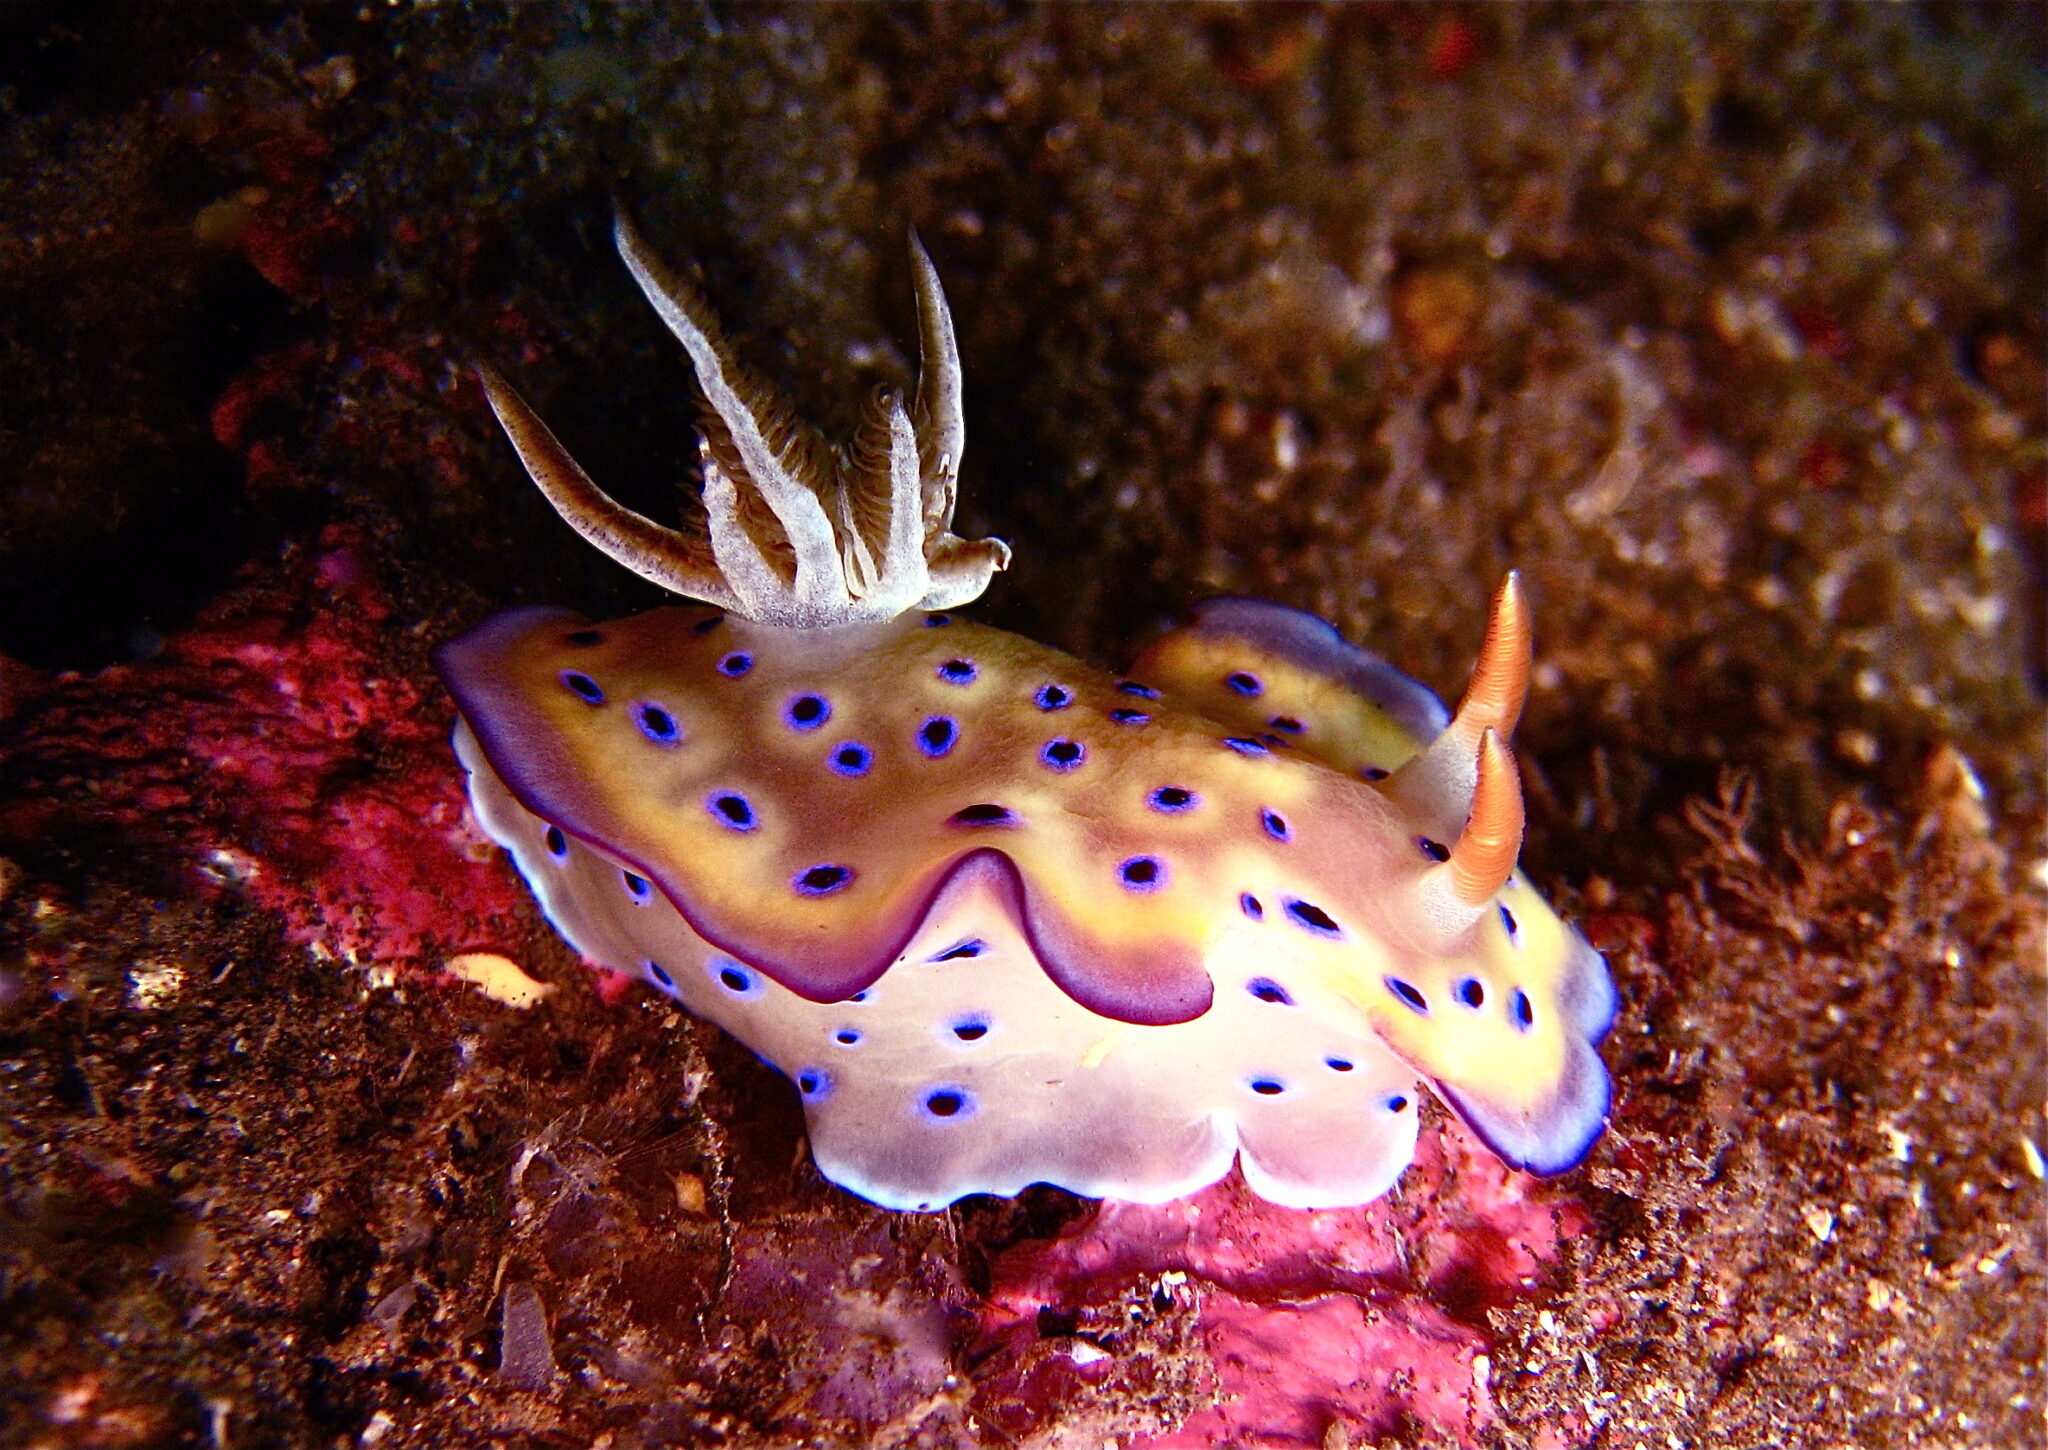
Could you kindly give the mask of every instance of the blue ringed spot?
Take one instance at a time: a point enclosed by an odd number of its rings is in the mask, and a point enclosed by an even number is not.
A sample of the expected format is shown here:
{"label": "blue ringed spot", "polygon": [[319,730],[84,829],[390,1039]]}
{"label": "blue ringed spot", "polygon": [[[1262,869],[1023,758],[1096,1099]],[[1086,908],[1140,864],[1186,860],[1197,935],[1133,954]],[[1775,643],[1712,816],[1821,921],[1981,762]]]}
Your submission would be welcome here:
{"label": "blue ringed spot", "polygon": [[1335,939],[1343,936],[1341,928],[1323,909],[1312,903],[1291,898],[1284,901],[1284,908],[1288,916],[1297,925],[1317,935]]}
{"label": "blue ringed spot", "polygon": [[1155,856],[1136,856],[1123,861],[1118,868],[1118,876],[1125,889],[1135,892],[1151,892],[1161,889],[1166,883],[1168,875],[1166,864]]}
{"label": "blue ringed spot", "polygon": [[1360,773],[1365,780],[1376,782],[1388,778],[1390,772],[1386,768],[1374,765],[1369,765],[1362,768]]}
{"label": "blue ringed spot", "polygon": [[949,716],[933,716],[926,719],[917,731],[917,740],[920,750],[927,756],[933,758],[943,757],[951,751],[959,738],[958,722]]}
{"label": "blue ringed spot", "polygon": [[714,958],[711,963],[717,981],[728,990],[737,995],[750,995],[758,989],[758,983],[753,973],[730,958]]}
{"label": "blue ringed spot", "polygon": [[583,672],[574,670],[563,670],[559,677],[562,684],[588,704],[595,706],[605,702],[605,693],[595,680]]}
{"label": "blue ringed spot", "polygon": [[1250,1080],[1248,1085],[1254,1093],[1264,1096],[1276,1096],[1285,1092],[1285,1084],[1277,1079],[1261,1077]]}
{"label": "blue ringed spot", "polygon": [[1299,719],[1284,715],[1276,715],[1268,721],[1269,726],[1276,730],[1292,735],[1299,735],[1304,733],[1306,728]]}
{"label": "blue ringed spot", "polygon": [[1388,1111],[1397,1114],[1405,1111],[1409,1105],[1409,1098],[1404,1094],[1397,1093],[1387,1097],[1385,1105]]}
{"label": "blue ringed spot", "polygon": [[629,870],[622,870],[621,874],[623,883],[628,893],[638,904],[644,904],[651,898],[651,887],[647,879]]}
{"label": "blue ringed spot", "polygon": [[1515,917],[1505,904],[1500,904],[1498,908],[1501,920],[1510,938],[1515,938],[1518,934],[1518,927]]}
{"label": "blue ringed spot", "polygon": [[706,807],[720,823],[729,829],[739,832],[749,832],[755,829],[758,823],[755,812],[744,796],[730,792],[715,792],[706,798]]}
{"label": "blue ringed spot", "polygon": [[1262,808],[1260,815],[1262,825],[1268,835],[1277,841],[1286,842],[1291,840],[1292,836],[1291,830],[1284,818],[1270,809]]}
{"label": "blue ringed spot", "polygon": [[843,776],[856,777],[866,775],[872,764],[872,750],[857,741],[847,741],[835,748],[828,759],[832,769]]}
{"label": "blue ringed spot", "polygon": [[952,621],[951,616],[943,612],[928,614],[924,621],[925,627],[935,628],[949,625]]}
{"label": "blue ringed spot", "polygon": [[659,986],[665,990],[670,990],[674,988],[675,984],[673,977],[663,966],[651,959],[645,959],[644,964],[646,970]]}
{"label": "blue ringed spot", "polygon": [[1459,980],[1454,986],[1453,995],[1463,1006],[1472,1009],[1477,1009],[1484,1005],[1486,994],[1484,985],[1478,978],[1466,977]]}
{"label": "blue ringed spot", "polygon": [[985,1020],[978,1018],[967,1018],[954,1023],[951,1028],[952,1035],[959,1040],[965,1042],[975,1042],[986,1036],[989,1030],[989,1025]]}
{"label": "blue ringed spot", "polygon": [[825,896],[841,890],[851,882],[855,873],[851,867],[837,864],[820,864],[808,868],[793,878],[792,885],[799,894],[810,896]]}
{"label": "blue ringed spot", "polygon": [[739,678],[750,671],[754,663],[752,655],[744,651],[733,651],[722,657],[718,662],[716,667],[719,672],[729,678]]}
{"label": "blue ringed spot", "polygon": [[1164,813],[1181,813],[1192,809],[1199,804],[1199,796],[1193,791],[1177,786],[1166,786],[1153,790],[1148,797],[1148,803],[1152,809]]}
{"label": "blue ringed spot", "polygon": [[602,638],[600,631],[593,629],[582,629],[571,633],[566,637],[567,643],[575,646],[584,647],[594,645],[600,642]]}
{"label": "blue ringed spot", "polygon": [[1131,708],[1118,708],[1110,712],[1110,719],[1118,724],[1141,725],[1148,723],[1151,717],[1145,712]]}
{"label": "blue ringed spot", "polygon": [[798,1073],[796,1081],[803,1098],[815,1100],[827,1094],[830,1090],[832,1079],[823,1069],[807,1068]]}
{"label": "blue ringed spot", "polygon": [[1040,752],[1042,762],[1054,771],[1067,772],[1077,768],[1085,760],[1086,752],[1085,746],[1076,741],[1062,738],[1048,742]]}
{"label": "blue ringed spot", "polygon": [[951,684],[962,686],[972,683],[977,676],[978,669],[974,662],[970,660],[956,658],[941,662],[936,669],[936,673],[941,680]]}
{"label": "blue ringed spot", "polygon": [[1131,680],[1118,680],[1115,688],[1122,693],[1150,700],[1156,700],[1161,698],[1160,692],[1153,688]]}
{"label": "blue ringed spot", "polygon": [[673,746],[681,740],[681,731],[674,717],[666,710],[654,704],[643,704],[634,712],[636,721],[644,735],[656,745]]}
{"label": "blue ringed spot", "polygon": [[1331,1070],[1342,1073],[1347,1073],[1354,1070],[1355,1065],[1351,1060],[1341,1057],[1331,1056],[1325,1058],[1325,1063]]}
{"label": "blue ringed spot", "polygon": [[1526,1032],[1533,1028],[1533,1007],[1525,990],[1518,988],[1511,995],[1511,1019],[1518,1030]]}
{"label": "blue ringed spot", "polygon": [[1247,991],[1259,1001],[1277,1005],[1293,1005],[1293,998],[1282,986],[1269,977],[1258,977],[1247,983]]}
{"label": "blue ringed spot", "polygon": [[1253,674],[1243,671],[1233,671],[1225,677],[1224,684],[1235,693],[1247,697],[1257,697],[1263,693],[1263,683]]}
{"label": "blue ringed spot", "polygon": [[955,812],[949,819],[949,824],[970,827],[1003,827],[1021,825],[1022,820],[1007,808],[997,804],[983,803],[965,807]]}
{"label": "blue ringed spot", "polygon": [[1040,686],[1034,696],[1034,702],[1040,710],[1049,712],[1067,708],[1072,702],[1072,693],[1065,687],[1057,684],[1050,683]]}
{"label": "blue ringed spot", "polygon": [[1401,1002],[1419,1015],[1428,1015],[1430,1010],[1427,1000],[1419,989],[1401,978],[1389,975],[1382,980],[1390,992]]}
{"label": "blue ringed spot", "polygon": [[550,825],[544,834],[544,844],[549,855],[558,861],[566,859],[568,848],[566,837],[559,827]]}
{"label": "blue ringed spot", "polygon": [[863,1035],[860,1030],[848,1027],[839,1029],[834,1035],[834,1041],[840,1045],[850,1047],[859,1045]]}
{"label": "blue ringed spot", "polygon": [[952,1119],[969,1114],[972,1108],[972,1099],[963,1087],[947,1086],[929,1091],[922,1101],[922,1107],[929,1116],[940,1119]]}
{"label": "blue ringed spot", "polygon": [[986,948],[986,944],[978,939],[969,939],[929,959],[934,963],[978,957]]}
{"label": "blue ringed spot", "polygon": [[808,731],[818,728],[830,718],[832,711],[829,700],[817,694],[806,693],[795,697],[785,706],[785,719],[792,729],[799,731]]}
{"label": "blue ringed spot", "polygon": [[1240,908],[1245,916],[1254,921],[1262,921],[1264,917],[1264,909],[1258,898],[1250,893],[1241,893],[1239,900]]}
{"label": "blue ringed spot", "polygon": [[1258,740],[1246,737],[1224,737],[1221,743],[1238,753],[1249,756],[1265,756],[1270,754],[1269,747]]}
{"label": "blue ringed spot", "polygon": [[1418,838],[1418,847],[1425,856],[1432,861],[1440,864],[1449,861],[1451,851],[1441,843],[1429,838]]}

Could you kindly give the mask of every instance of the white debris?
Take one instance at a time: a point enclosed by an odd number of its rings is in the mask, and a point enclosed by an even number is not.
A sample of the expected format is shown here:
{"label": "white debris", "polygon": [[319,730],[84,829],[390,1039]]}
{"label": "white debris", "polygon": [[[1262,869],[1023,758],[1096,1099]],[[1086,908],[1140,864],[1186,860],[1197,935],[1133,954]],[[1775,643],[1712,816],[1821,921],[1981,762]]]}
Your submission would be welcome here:
{"label": "white debris", "polygon": [[141,961],[132,966],[127,977],[129,1002],[134,1007],[145,1010],[155,1010],[169,1005],[181,993],[186,977],[184,966],[173,962]]}
{"label": "white debris", "polygon": [[444,970],[450,975],[477,987],[488,997],[502,1004],[520,1009],[528,1008],[544,1000],[556,990],[554,985],[540,982],[528,976],[517,963],[499,953],[475,952],[456,956],[444,962]]}

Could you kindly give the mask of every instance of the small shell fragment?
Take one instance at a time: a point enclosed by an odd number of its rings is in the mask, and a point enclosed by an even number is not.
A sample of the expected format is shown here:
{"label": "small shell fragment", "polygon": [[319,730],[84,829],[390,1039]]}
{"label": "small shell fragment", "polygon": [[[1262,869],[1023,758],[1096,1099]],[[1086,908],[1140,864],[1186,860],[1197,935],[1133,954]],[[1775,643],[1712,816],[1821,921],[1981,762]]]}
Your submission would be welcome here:
{"label": "small shell fragment", "polygon": [[530,1008],[553,994],[556,989],[554,985],[540,982],[528,976],[518,964],[503,955],[485,952],[458,954],[443,965],[449,975],[476,987],[492,1000],[517,1009]]}
{"label": "small shell fragment", "polygon": [[558,1373],[552,1350],[545,1306],[536,1290],[530,1284],[508,1286],[502,1297],[499,1378],[512,1388],[534,1392],[548,1389]]}

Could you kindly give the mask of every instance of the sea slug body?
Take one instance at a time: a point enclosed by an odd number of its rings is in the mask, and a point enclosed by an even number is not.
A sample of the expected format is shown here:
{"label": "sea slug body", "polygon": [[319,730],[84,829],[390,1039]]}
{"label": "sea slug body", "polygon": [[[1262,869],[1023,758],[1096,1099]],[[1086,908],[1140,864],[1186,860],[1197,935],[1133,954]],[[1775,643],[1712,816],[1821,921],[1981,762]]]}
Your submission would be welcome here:
{"label": "sea slug body", "polygon": [[1513,575],[1500,588],[1472,682],[1457,710],[1316,618],[1258,600],[1213,599],[1119,675],[956,615],[1009,560],[1007,546],[950,532],[964,431],[952,326],[932,263],[912,239],[923,367],[914,400],[878,392],[850,445],[835,452],[738,367],[704,298],[661,264],[622,216],[615,235],[626,265],[689,354],[704,394],[704,533],[666,530],[604,496],[503,380],[481,371],[491,402],[528,471],[567,521],[615,559],[694,602],[598,625],[557,608],[511,610],[439,649],[436,663],[461,709],[455,740],[479,822],[511,855],[557,928],[583,954],[633,975],[736,1036],[797,1084],[818,1166],[833,1181],[884,1206],[918,1210],[1045,1181],[1087,1194],[1160,1202],[1214,1181],[1236,1164],[1261,1196],[1300,1208],[1360,1204],[1388,1190],[1414,1153],[1416,1084],[1426,1082],[1509,1164],[1548,1174],[1579,1162],[1604,1127],[1610,1087],[1595,1049],[1615,1011],[1605,964],[1516,871],[1523,807],[1509,741],[1526,693],[1531,651],[1527,607]]}

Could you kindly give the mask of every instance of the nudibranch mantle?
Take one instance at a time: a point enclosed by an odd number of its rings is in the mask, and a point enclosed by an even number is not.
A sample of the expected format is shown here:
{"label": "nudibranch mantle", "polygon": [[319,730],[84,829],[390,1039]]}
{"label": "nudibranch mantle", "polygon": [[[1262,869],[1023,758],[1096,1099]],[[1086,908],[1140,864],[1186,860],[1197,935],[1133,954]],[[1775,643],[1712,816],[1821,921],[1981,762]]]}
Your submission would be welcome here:
{"label": "nudibranch mantle", "polygon": [[737,365],[695,288],[662,268],[622,216],[616,236],[629,268],[689,352],[704,390],[705,535],[666,530],[603,496],[505,383],[482,372],[492,403],[529,472],[569,522],[621,562],[696,602],[598,625],[551,607],[508,611],[442,647],[435,660],[461,711],[455,738],[478,821],[512,856],[554,924],[583,955],[639,978],[735,1036],[797,1084],[821,1172],[882,1206],[917,1210],[1046,1181],[1088,1195],[1162,1202],[1214,1181],[1236,1163],[1261,1196],[1300,1208],[1360,1204],[1389,1189],[1413,1154],[1421,1079],[1512,1165],[1551,1174],[1579,1161],[1604,1127],[1610,1086],[1595,1049],[1615,1011],[1605,964],[1518,873],[1523,804],[1508,741],[1526,693],[1531,639],[1516,579],[1501,586],[1474,678],[1458,710],[1311,616],[1253,599],[1210,600],[1118,677],[1018,636],[952,617],[1009,559],[1005,545],[950,533],[961,440],[958,359],[935,271],[912,239],[924,362],[914,406],[879,393],[852,445],[833,452]]}

